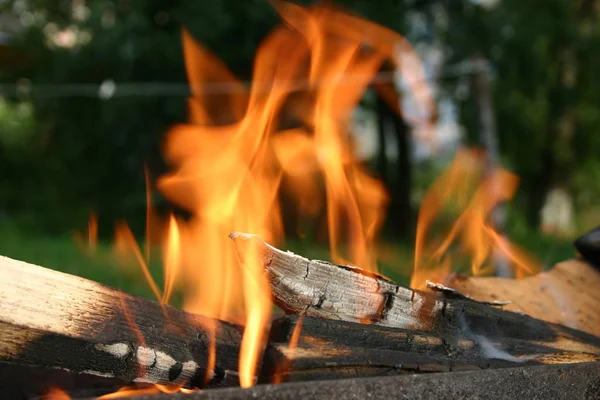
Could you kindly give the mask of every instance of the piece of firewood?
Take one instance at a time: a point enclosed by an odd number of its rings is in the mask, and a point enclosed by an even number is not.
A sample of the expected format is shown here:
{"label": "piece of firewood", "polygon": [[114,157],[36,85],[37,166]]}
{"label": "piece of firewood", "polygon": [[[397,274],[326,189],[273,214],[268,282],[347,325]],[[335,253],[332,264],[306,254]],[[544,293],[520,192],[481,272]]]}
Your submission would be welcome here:
{"label": "piece of firewood", "polygon": [[455,277],[448,285],[475,299],[482,301],[491,301],[503,299],[512,301],[504,309],[518,311],[542,320],[560,324],[595,335],[600,337],[600,271],[581,260],[569,260],[558,264],[548,271],[518,280],[493,277]]}
{"label": "piece of firewood", "polygon": [[[413,292],[377,275],[364,273],[360,270],[307,259],[272,248],[255,236],[233,235],[243,257],[246,245],[258,246],[272,285],[276,302],[286,310],[299,311],[306,316],[296,344],[290,343],[298,327],[298,319],[283,317],[274,322],[258,381],[312,379],[316,376],[338,377],[499,367],[535,363],[569,363],[599,360],[599,338],[588,334],[474,301],[449,288],[435,287],[439,292]],[[5,278],[0,283],[0,362],[29,366],[65,369],[71,372],[118,378],[125,382],[147,382],[195,387],[205,385],[237,385],[238,354],[242,331],[240,327],[189,313],[132,296],[88,280],[0,256],[0,271]],[[209,362],[212,335],[216,338],[216,364]],[[363,315],[361,307],[373,307],[380,312]],[[330,319],[314,319],[311,315]]]}
{"label": "piece of firewood", "polygon": [[303,345],[330,346],[334,348],[347,347],[356,347],[412,353],[419,353],[434,356],[441,356],[446,360],[457,363],[474,365],[480,368],[494,368],[506,365],[505,361],[520,363],[531,361],[546,363],[567,363],[587,361],[593,361],[600,358],[593,348],[588,352],[578,352],[589,345],[593,347],[599,342],[593,339],[587,344],[585,334],[574,351],[553,342],[555,335],[545,336],[541,333],[535,340],[493,336],[487,337],[477,336],[469,338],[465,336],[455,342],[433,332],[407,330],[400,328],[391,328],[372,324],[368,325],[319,318],[303,317],[289,315],[274,320],[271,329],[270,343],[289,343],[295,330],[299,329],[301,333],[297,343]]}
{"label": "piece of firewood", "polygon": [[[315,380],[349,377],[393,374],[487,369],[539,364],[541,360],[559,356],[564,363],[584,361],[598,358],[584,354],[555,351],[529,343],[520,343],[519,347],[505,344],[505,349],[496,349],[494,354],[489,354],[489,350],[473,340],[461,340],[455,348],[446,343],[444,339],[430,333],[325,319],[291,315],[275,319],[272,324],[267,352],[260,375],[259,382],[271,382]],[[505,350],[513,350],[527,357],[519,358],[509,355]]]}
{"label": "piece of firewood", "polygon": [[[454,348],[464,339],[477,341],[484,348],[491,344],[488,352],[495,353],[494,343],[517,341],[516,346],[520,343],[535,343],[550,349],[549,353],[564,352],[583,355],[572,362],[595,360],[600,354],[600,338],[568,327],[539,320],[523,314],[507,311],[495,306],[470,299],[451,289],[442,288],[437,292],[418,291],[405,288],[384,277],[349,266],[341,266],[322,261],[310,260],[290,252],[284,252],[269,245],[255,235],[234,232],[231,236],[243,261],[248,254],[257,254],[264,267],[271,287],[273,300],[281,308],[288,313],[353,322],[359,322],[397,328],[430,332],[442,340],[446,346]],[[550,357],[546,362],[561,362],[560,357]]]}
{"label": "piece of firewood", "polygon": [[[237,385],[238,354],[242,331],[240,327],[192,314],[133,296],[85,279],[7,258],[0,257],[0,271],[5,278],[0,283],[0,362],[26,367],[62,369],[70,372],[118,379],[124,383],[137,382],[184,385],[188,387],[204,386],[206,377],[210,386]],[[279,318],[273,323],[259,381],[269,381],[279,376],[284,380],[308,379],[314,374],[330,377],[337,377],[378,374],[386,371],[445,370],[462,366],[483,367],[499,367],[521,363],[517,360],[495,361],[478,353],[457,351],[452,355],[448,354],[449,345],[439,346],[442,340],[438,337],[397,329],[307,318],[304,330],[300,330],[300,350],[290,343],[297,321],[291,324],[289,318]],[[211,331],[216,337],[216,365],[211,367],[209,360]],[[464,349],[473,345],[460,342]]]}
{"label": "piece of firewood", "polygon": [[[215,385],[237,385],[238,356],[241,331],[239,327],[193,314],[151,301],[132,296],[92,281],[0,256],[0,362],[65,369],[74,373],[83,373],[120,379],[126,382],[143,382],[192,386]],[[209,363],[212,337],[216,337],[216,366]]]}
{"label": "piece of firewood", "polygon": [[538,362],[527,360],[523,362],[507,360],[467,357],[449,357],[439,352],[426,353],[399,351],[384,349],[347,346],[333,346],[329,344],[314,344],[291,347],[285,344],[271,344],[268,361],[264,365],[260,375],[259,383],[333,379],[362,376],[376,376],[393,375],[409,373],[425,373],[512,367],[519,365],[534,365]]}

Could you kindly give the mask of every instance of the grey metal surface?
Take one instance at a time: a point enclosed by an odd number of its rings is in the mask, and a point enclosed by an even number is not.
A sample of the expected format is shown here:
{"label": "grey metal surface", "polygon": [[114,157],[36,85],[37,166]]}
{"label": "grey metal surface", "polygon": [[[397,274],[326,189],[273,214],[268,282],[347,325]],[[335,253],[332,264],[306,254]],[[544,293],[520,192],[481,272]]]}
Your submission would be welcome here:
{"label": "grey metal surface", "polygon": [[232,388],[200,391],[192,394],[154,395],[134,397],[138,400],[219,400],[260,398],[269,399],[421,399],[536,399],[544,400],[553,399],[600,399],[600,362],[566,365],[550,365],[473,371],[366,378],[289,383],[276,385],[259,385],[249,389]]}

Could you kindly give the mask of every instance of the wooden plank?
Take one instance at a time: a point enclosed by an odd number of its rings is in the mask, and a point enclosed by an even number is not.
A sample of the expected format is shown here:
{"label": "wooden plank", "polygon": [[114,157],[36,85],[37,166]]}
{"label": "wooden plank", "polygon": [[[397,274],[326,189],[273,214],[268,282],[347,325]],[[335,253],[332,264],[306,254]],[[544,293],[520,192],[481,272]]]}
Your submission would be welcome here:
{"label": "wooden plank", "polygon": [[[0,282],[0,362],[65,369],[75,373],[83,373],[121,379],[127,382],[146,382],[166,384],[187,384],[192,386],[237,384],[237,359],[241,333],[239,327],[132,296],[92,281],[0,256],[0,270],[3,278]],[[209,361],[212,337],[216,337],[217,362],[213,367]]]}
{"label": "wooden plank", "polygon": [[536,318],[546,321],[559,324],[595,335],[600,337],[600,271],[581,260],[573,259],[558,264],[548,271],[519,280],[491,277],[473,277],[465,278],[457,277],[448,285],[480,301],[511,300],[510,304],[506,306],[507,310],[521,312]]}

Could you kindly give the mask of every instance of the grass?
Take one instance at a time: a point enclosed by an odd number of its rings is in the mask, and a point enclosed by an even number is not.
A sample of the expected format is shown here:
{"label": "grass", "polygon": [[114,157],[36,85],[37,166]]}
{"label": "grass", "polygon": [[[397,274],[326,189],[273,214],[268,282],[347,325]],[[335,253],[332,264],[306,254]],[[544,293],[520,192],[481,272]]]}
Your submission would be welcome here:
{"label": "grass", "polygon": [[[0,232],[0,254],[12,258],[90,279],[146,298],[154,298],[148,285],[138,271],[130,268],[125,268],[118,263],[109,246],[103,244],[99,245],[94,255],[87,254],[76,242],[73,237],[68,236],[50,237],[38,237],[25,235],[14,229],[2,228]],[[156,277],[160,273],[160,266],[152,264],[151,269]]]}
{"label": "grass", "polygon": [[[119,263],[108,244],[99,244],[94,255],[87,254],[71,236],[39,237],[23,234],[16,229],[5,226],[0,229],[0,254],[13,258],[83,277],[147,298],[155,298],[137,266],[133,265],[125,266]],[[570,241],[558,239],[538,234],[515,232],[511,237],[515,243],[535,256],[541,263],[545,270],[557,262],[573,257],[575,252]],[[381,272],[401,284],[408,284],[412,267],[412,248],[406,245],[385,242],[379,249],[380,260],[379,265]],[[309,241],[298,240],[286,243],[285,248],[313,259],[329,260],[329,252],[322,246],[316,246]],[[157,282],[162,282],[162,270],[159,262],[155,262],[150,264],[150,269]],[[175,304],[180,304],[181,299],[175,299]]]}

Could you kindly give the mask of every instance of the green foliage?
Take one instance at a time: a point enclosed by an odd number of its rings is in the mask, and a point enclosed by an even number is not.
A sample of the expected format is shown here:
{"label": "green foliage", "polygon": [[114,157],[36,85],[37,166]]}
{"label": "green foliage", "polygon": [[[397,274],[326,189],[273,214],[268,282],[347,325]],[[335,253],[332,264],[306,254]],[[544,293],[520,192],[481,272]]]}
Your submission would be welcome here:
{"label": "green foliage", "polygon": [[[144,164],[148,165],[154,178],[166,169],[160,153],[162,138],[170,126],[186,119],[185,93],[178,95],[154,95],[120,96],[119,85],[123,83],[178,83],[187,83],[180,40],[181,27],[185,26],[199,42],[214,52],[242,79],[250,79],[254,54],[259,43],[279,20],[274,8],[268,0],[160,1],[135,0],[125,1],[101,0],[85,3],[84,8],[72,8],[74,3],[54,0],[35,0],[27,2],[13,0],[2,3],[2,9],[28,15],[31,23],[15,39],[14,46],[27,55],[30,62],[18,70],[0,70],[0,81],[25,83],[33,91],[23,90],[13,94],[22,104],[35,110],[35,124],[14,118],[6,119],[6,106],[0,103],[0,121],[12,124],[1,136],[3,157],[0,161],[5,180],[1,185],[0,208],[21,222],[31,219],[36,223],[29,228],[58,232],[84,225],[90,212],[94,211],[104,223],[102,233],[108,233],[113,221],[126,218],[140,229],[144,215]],[[393,28],[402,26],[401,12],[403,7],[396,1],[383,1],[375,7],[358,0],[344,4],[350,9],[376,19]],[[92,89],[103,83],[115,86],[113,96],[99,97]],[[86,93],[78,94],[78,86],[89,85]],[[49,84],[51,88],[43,92],[35,89]]]}
{"label": "green foliage", "polygon": [[[136,265],[132,265],[125,269],[117,263],[116,259],[108,246],[100,245],[95,255],[88,255],[78,247],[73,239],[67,236],[59,236],[52,238],[41,236],[31,235],[31,232],[23,232],[5,223],[0,226],[0,254],[5,256],[90,279],[147,298],[153,299],[153,295],[140,270]],[[149,267],[159,283],[161,278],[161,268],[159,264],[153,262]]]}
{"label": "green foliage", "polygon": [[0,145],[7,154],[14,154],[25,151],[31,138],[35,131],[35,119],[33,107],[31,102],[20,102],[14,103],[8,102],[4,99],[0,97]]}
{"label": "green foliage", "polygon": [[[129,82],[186,83],[180,40],[181,25],[187,27],[198,41],[213,51],[243,80],[251,77],[253,56],[259,42],[280,19],[268,0],[158,1],[139,0],[86,2],[88,10],[78,14],[71,9],[72,1],[32,0],[25,3],[34,16],[32,24],[15,40],[15,46],[27,53],[30,62],[24,69],[0,72],[2,82],[31,82],[34,92],[30,98],[25,91],[0,104],[0,167],[4,174],[0,184],[0,210],[30,228],[60,232],[84,225],[91,210],[98,213],[103,233],[108,233],[114,220],[126,218],[139,233],[144,215],[144,164],[148,165],[154,178],[166,169],[160,153],[163,135],[173,123],[186,120],[185,95],[119,97],[119,84]],[[485,7],[470,1],[452,0],[444,2],[401,2],[393,0],[374,2],[356,0],[340,2],[347,10],[402,32],[409,7],[429,7],[432,24],[441,36],[450,63],[462,61],[480,53],[493,62],[495,72],[494,99],[502,157],[514,172],[522,177],[520,211],[524,216],[532,212],[525,205],[531,193],[544,192],[538,183],[547,177],[555,183],[566,180],[580,207],[593,208],[600,202],[599,165],[595,160],[600,149],[600,136],[595,133],[600,125],[600,90],[596,72],[600,66],[596,50],[600,42],[600,30],[595,11],[582,14],[580,1],[550,0],[542,7],[517,0],[502,0],[494,7]],[[57,88],[46,96],[35,92],[36,85],[101,84],[108,81],[116,82],[115,96],[104,99],[94,95],[62,97]],[[416,175],[416,202],[440,169],[418,167]],[[576,64],[577,76],[575,87],[567,89],[561,80],[565,68],[564,49],[570,50],[570,60]],[[468,125],[474,142],[478,140],[472,97],[462,104],[462,121]],[[59,47],[55,34],[71,30],[79,34],[72,47]],[[571,135],[552,135],[551,131],[567,117],[576,127]],[[541,162],[547,152],[551,154],[550,167]],[[446,19],[435,17],[441,7],[447,15]],[[11,8],[16,1],[6,1],[1,7]]]}
{"label": "green foliage", "polygon": [[[597,108],[599,102],[600,84],[597,72],[600,62],[596,48],[600,42],[599,11],[595,1],[552,0],[544,2],[543,8],[533,3],[514,0],[497,1],[494,6],[455,0],[445,3],[444,9],[448,14],[449,25],[437,28],[451,54],[450,61],[459,62],[481,54],[491,61],[495,73],[494,86],[494,104],[502,157],[522,179],[520,195],[527,205],[523,211],[528,217],[530,226],[537,229],[537,216],[546,192],[555,185],[566,187],[577,197],[588,197],[594,181],[582,179],[584,173],[589,180],[594,174],[591,170],[598,167],[596,163],[590,163],[600,152],[600,140],[596,133],[600,125]],[[476,104],[472,95],[461,103],[461,122],[466,124],[472,140],[477,142],[479,136]],[[452,91],[455,85],[448,85]]]}

